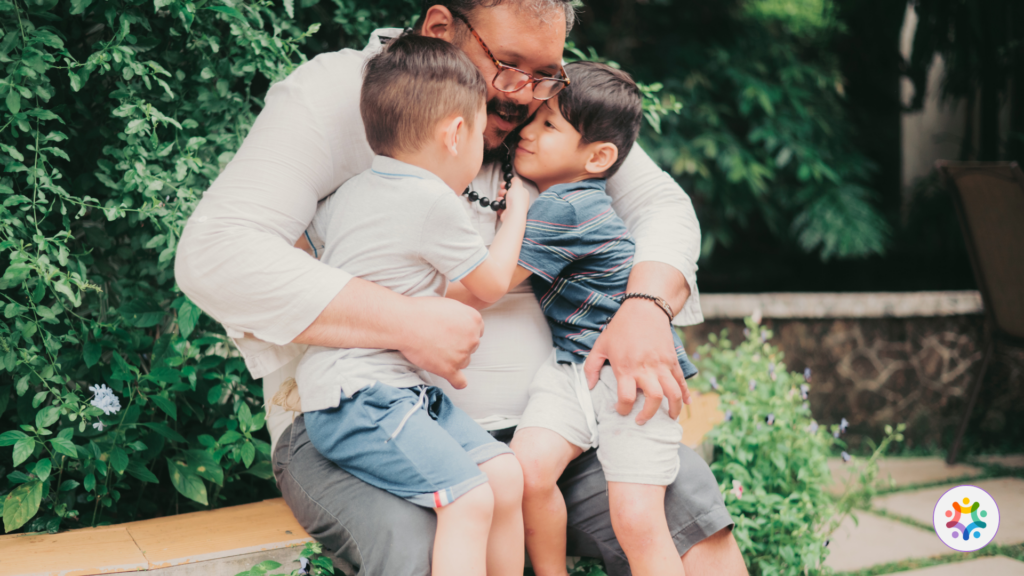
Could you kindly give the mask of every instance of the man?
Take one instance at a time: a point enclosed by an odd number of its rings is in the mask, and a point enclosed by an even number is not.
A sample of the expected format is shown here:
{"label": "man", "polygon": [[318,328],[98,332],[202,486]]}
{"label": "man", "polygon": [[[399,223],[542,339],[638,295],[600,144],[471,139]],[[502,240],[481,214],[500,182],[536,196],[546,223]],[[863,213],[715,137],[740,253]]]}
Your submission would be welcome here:
{"label": "man", "polygon": [[[532,294],[511,294],[483,314],[445,298],[408,299],[322,264],[291,248],[310,223],[317,203],[350,177],[368,168],[373,155],[365,139],[358,106],[362,62],[399,30],[376,31],[366,50],[321,54],[269,90],[264,109],[232,161],[208,191],[190,219],[179,244],[176,269],[179,286],[198,305],[226,326],[240,348],[254,377],[264,377],[265,398],[272,398],[281,382],[292,375],[304,345],[395,349],[432,374],[456,403],[499,438],[507,439],[522,410],[533,371],[551,350],[550,334]],[[374,576],[428,574],[435,515],[358,481],[320,456],[310,444],[302,416],[295,417],[278,409],[269,415],[275,473],[285,499],[307,531],[322,542],[345,572]],[[541,105],[532,92],[537,82],[559,73],[564,39],[575,15],[566,0],[450,0],[444,5],[426,5],[417,31],[455,43],[472,59],[488,82],[488,124],[485,147],[500,156],[503,138]],[[637,239],[637,254],[628,289],[659,297],[688,324],[701,321],[695,279],[700,234],[689,200],[674,182],[637,148],[608,186],[616,207]],[[664,310],[650,301],[628,299],[597,342],[585,368],[592,382],[607,359],[619,379],[619,412],[628,413],[640,389],[646,400],[638,421],[646,420],[666,397],[677,416],[685,393]],[[687,574],[746,573],[730,529],[732,524],[710,470],[692,451],[681,448],[681,474],[666,496],[667,516]],[[572,463],[560,482],[569,511],[569,554],[604,558],[610,574],[628,574],[628,566],[611,530],[604,477],[592,451]],[[473,184],[494,198],[502,179],[499,169],[490,163]],[[525,82],[515,91],[498,91],[494,79],[507,67],[522,72]],[[493,213],[473,207],[482,233],[493,232]],[[482,339],[483,321],[487,320],[488,336]]]}

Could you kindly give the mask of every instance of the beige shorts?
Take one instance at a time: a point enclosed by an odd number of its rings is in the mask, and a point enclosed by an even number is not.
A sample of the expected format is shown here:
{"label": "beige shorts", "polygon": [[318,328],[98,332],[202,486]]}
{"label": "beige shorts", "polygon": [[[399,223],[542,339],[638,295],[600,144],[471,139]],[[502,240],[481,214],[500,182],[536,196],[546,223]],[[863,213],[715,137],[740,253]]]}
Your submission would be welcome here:
{"label": "beige shorts", "polygon": [[659,485],[673,484],[679,470],[679,447],[682,437],[682,426],[668,415],[668,401],[664,400],[653,418],[640,427],[634,420],[644,405],[644,395],[638,389],[637,398],[629,415],[621,417],[615,409],[617,398],[617,383],[611,367],[606,365],[601,372],[599,381],[593,390],[588,390],[582,364],[558,364],[553,354],[539,369],[529,387],[529,401],[517,429],[536,427],[552,430],[570,443],[585,451],[595,447],[607,481]]}

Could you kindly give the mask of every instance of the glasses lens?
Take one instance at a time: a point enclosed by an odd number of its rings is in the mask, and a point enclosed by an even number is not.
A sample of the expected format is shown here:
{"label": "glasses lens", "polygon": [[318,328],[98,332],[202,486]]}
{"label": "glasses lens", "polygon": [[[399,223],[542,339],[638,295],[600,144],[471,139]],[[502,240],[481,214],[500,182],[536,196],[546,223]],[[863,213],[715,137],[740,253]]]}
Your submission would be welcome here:
{"label": "glasses lens", "polygon": [[521,89],[530,81],[531,77],[517,70],[507,68],[500,71],[494,79],[493,84],[496,89],[503,92],[513,92]]}
{"label": "glasses lens", "polygon": [[538,100],[546,100],[550,99],[559,93],[564,88],[565,84],[562,82],[554,80],[541,80],[541,81],[536,82],[533,97]]}

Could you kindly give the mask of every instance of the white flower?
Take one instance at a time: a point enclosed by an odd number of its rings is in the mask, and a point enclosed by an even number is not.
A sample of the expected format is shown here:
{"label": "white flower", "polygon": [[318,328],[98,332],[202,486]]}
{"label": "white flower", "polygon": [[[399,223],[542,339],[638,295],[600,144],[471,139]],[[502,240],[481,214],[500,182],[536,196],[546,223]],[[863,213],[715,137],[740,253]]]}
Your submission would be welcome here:
{"label": "white flower", "polygon": [[842,451],[841,456],[842,459],[844,463],[850,462],[851,458],[851,457],[846,451]]}
{"label": "white flower", "polygon": [[808,425],[806,429],[809,433],[814,434],[818,431],[819,427],[818,423],[814,420],[813,419],[809,425]]}
{"label": "white flower", "polygon": [[103,384],[88,387],[95,394],[91,401],[91,405],[100,409],[107,415],[111,415],[116,413],[122,408],[119,400],[115,394],[110,388]]}
{"label": "white flower", "polygon": [[849,425],[849,423],[846,418],[842,418],[839,426],[842,433],[845,433],[847,428]]}
{"label": "white flower", "polygon": [[806,384],[802,384],[800,387],[800,392],[801,398],[805,400],[808,398],[809,386]]}
{"label": "white flower", "polygon": [[92,427],[97,430],[101,432],[104,428],[104,424],[98,421],[94,423],[93,422]]}
{"label": "white flower", "polygon": [[742,499],[743,495],[743,487],[740,481],[734,479],[732,482],[733,487],[730,492],[735,495],[737,499]]}

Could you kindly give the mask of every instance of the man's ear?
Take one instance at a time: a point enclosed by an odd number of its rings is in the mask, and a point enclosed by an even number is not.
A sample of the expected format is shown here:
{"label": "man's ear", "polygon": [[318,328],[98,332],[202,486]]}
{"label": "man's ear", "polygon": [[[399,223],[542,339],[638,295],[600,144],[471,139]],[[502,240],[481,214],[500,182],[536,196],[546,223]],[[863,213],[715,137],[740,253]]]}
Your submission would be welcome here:
{"label": "man's ear", "polygon": [[456,116],[456,117],[440,122],[440,135],[444,146],[452,156],[457,156],[459,152],[460,138],[460,133],[466,122],[462,116]]}
{"label": "man's ear", "polygon": [[618,150],[615,144],[608,142],[597,142],[590,145],[590,155],[584,169],[591,174],[600,174],[606,172],[618,160]]}
{"label": "man's ear", "polygon": [[433,5],[427,11],[422,19],[422,23],[420,31],[420,35],[441,39],[451,43],[454,39],[454,17],[449,9],[440,5]]}

